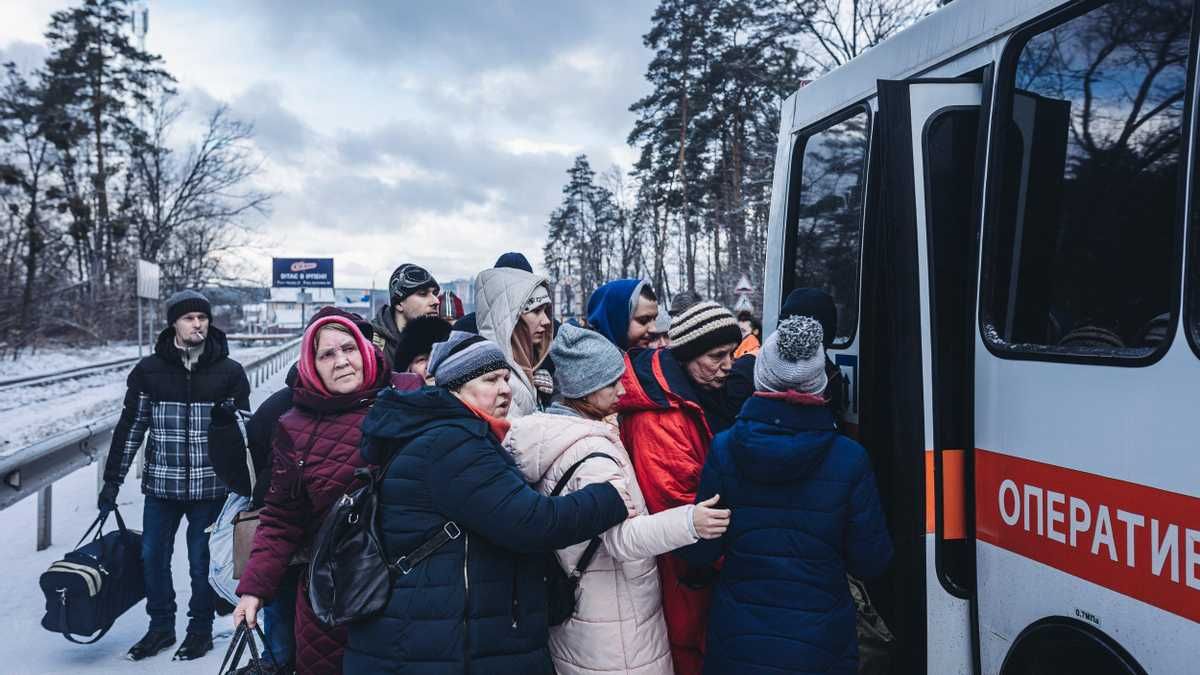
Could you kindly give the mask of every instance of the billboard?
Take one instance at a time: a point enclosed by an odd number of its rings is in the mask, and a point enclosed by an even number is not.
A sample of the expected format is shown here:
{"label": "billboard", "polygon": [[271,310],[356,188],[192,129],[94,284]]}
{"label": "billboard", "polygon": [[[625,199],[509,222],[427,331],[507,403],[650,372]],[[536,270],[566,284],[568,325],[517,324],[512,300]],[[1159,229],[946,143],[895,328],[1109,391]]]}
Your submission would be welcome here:
{"label": "billboard", "polygon": [[283,288],[332,288],[334,284],[334,260],[327,258],[273,258],[272,287]]}

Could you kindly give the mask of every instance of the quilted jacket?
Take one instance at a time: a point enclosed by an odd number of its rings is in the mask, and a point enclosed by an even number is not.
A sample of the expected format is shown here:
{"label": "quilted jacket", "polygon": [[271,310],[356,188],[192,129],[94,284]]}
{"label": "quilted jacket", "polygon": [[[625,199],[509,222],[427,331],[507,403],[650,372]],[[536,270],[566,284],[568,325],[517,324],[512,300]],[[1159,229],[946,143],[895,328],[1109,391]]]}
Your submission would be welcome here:
{"label": "quilted jacket", "polygon": [[847,588],[846,573],[869,579],[882,574],[893,553],[867,453],[859,444],[837,433],[832,412],[825,405],[810,405],[757,395],[748,401],[733,428],[716,436],[703,470],[698,501],[719,493],[722,504],[732,509],[731,526],[721,538],[700,542],[678,553],[698,565],[723,557],[723,566],[713,595],[704,672],[715,674],[737,673],[746,675],[788,673],[853,675],[858,672],[855,607]]}
{"label": "quilted jacket", "polygon": [[229,352],[225,333],[210,325],[203,353],[190,371],[184,365],[174,341],[174,329],[169,327],[159,334],[153,354],[140,360],[128,376],[123,409],[113,435],[104,473],[104,481],[122,483],[147,434],[142,492],[161,499],[194,501],[224,499],[228,490],[214,472],[209,456],[208,429],[213,405],[228,401],[244,410],[249,408],[249,383],[241,365],[228,357]]}
{"label": "quilted jacket", "polygon": [[383,392],[363,424],[365,461],[388,466],[381,481],[379,525],[389,557],[398,557],[415,550],[453,520],[463,534],[443,545],[406,575],[393,575],[390,600],[380,615],[350,625],[344,671],[355,675],[412,674],[546,674],[554,672],[548,649],[544,568],[548,552],[589,539],[625,519],[627,513],[618,491],[609,485],[591,485],[565,497],[549,498],[532,489],[485,423],[442,387],[429,387],[412,393]]}
{"label": "quilted jacket", "polygon": [[[274,441],[271,478],[249,560],[240,578],[237,593],[254,595],[267,600],[274,597],[294,555],[307,549],[328,508],[345,493],[359,484],[353,474],[356,469],[368,465],[358,451],[361,423],[379,392],[389,384],[396,389],[409,390],[418,388],[423,382],[416,375],[393,373],[381,367],[374,387],[362,392],[343,395],[320,395],[301,378],[293,388],[292,408],[281,416]],[[306,579],[301,578],[297,602],[296,635],[296,664],[298,673],[340,673],[345,639],[345,629],[328,629],[317,621],[307,603]],[[382,352],[377,352],[378,363],[384,363]]]}
{"label": "quilted jacket", "polygon": [[522,368],[518,366],[513,357],[512,337],[522,307],[539,285],[551,291],[546,278],[520,270],[508,268],[494,268],[482,271],[475,280],[475,293],[478,334],[496,343],[503,352],[510,365],[509,383],[512,389],[512,401],[507,417],[513,420],[541,409],[538,393]]}
{"label": "quilted jacket", "polygon": [[[601,537],[602,544],[581,578],[576,614],[565,623],[550,630],[550,649],[559,675],[593,675],[601,673],[640,675],[671,675],[673,670],[661,604],[661,593],[655,557],[697,541],[691,524],[693,505],[684,505],[649,515],[630,460],[613,425],[563,414],[537,413],[515,421],[504,442],[527,481],[547,495],[553,491],[568,468],[583,460],[561,493],[565,495],[592,484],[620,481],[626,483],[641,513],[606,531]],[[558,560],[565,571],[574,570],[588,543],[582,543],[557,551]],[[608,455],[584,460],[592,452]]]}
{"label": "quilted jacket", "polygon": [[[627,355],[628,364],[622,380],[626,392],[618,404],[621,439],[632,457],[637,480],[650,513],[654,514],[686,504],[693,504],[712,435],[697,393],[679,363],[668,349],[634,350]],[[681,675],[693,675],[700,672],[704,649],[705,626],[707,621],[710,589],[691,582],[705,571],[691,568],[679,558],[667,555],[659,557],[658,564],[663,593],[663,606],[675,670]]]}

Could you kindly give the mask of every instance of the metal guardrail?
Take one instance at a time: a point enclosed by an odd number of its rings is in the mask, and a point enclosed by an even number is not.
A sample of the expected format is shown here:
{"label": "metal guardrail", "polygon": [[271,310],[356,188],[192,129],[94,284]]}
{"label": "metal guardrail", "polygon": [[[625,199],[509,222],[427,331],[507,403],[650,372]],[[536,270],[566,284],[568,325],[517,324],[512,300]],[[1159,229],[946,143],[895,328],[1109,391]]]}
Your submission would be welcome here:
{"label": "metal guardrail", "polygon": [[32,386],[49,384],[65,380],[74,379],[115,369],[132,366],[143,357],[135,356],[66,370],[25,376],[0,380],[0,391],[2,391],[20,386]]}
{"label": "metal guardrail", "polygon": [[[57,434],[0,458],[0,511],[35,493],[39,496],[37,511],[37,551],[50,547],[50,533],[52,506],[52,487],[54,482],[95,461],[99,462],[98,481],[119,414],[115,413],[68,431]],[[243,364],[252,388],[257,388],[296,359],[301,338],[295,338],[273,351]]]}

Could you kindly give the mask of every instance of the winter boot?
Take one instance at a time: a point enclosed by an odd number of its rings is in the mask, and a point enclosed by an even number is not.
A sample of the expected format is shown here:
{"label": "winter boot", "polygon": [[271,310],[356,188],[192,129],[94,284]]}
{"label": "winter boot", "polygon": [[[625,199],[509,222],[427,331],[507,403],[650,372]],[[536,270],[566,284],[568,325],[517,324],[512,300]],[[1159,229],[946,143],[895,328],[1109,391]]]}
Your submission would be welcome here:
{"label": "winter boot", "polygon": [[176,642],[176,638],[174,632],[166,630],[156,630],[152,629],[128,651],[127,658],[132,661],[138,661],[155,655]]}
{"label": "winter boot", "polygon": [[204,635],[188,632],[179,648],[174,655],[173,660],[178,661],[188,661],[200,658],[213,649],[213,643],[211,635]]}

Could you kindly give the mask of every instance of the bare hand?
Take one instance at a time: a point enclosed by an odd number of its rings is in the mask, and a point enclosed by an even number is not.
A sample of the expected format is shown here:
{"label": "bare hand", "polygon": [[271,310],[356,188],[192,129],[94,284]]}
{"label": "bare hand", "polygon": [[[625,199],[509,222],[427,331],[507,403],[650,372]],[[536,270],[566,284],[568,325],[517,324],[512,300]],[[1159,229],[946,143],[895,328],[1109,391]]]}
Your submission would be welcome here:
{"label": "bare hand", "polygon": [[627,482],[623,479],[620,479],[610,482],[617,490],[624,502],[627,509],[627,518],[631,518],[637,515],[639,511],[630,491]]}
{"label": "bare hand", "polygon": [[253,595],[246,594],[241,596],[233,614],[234,628],[238,627],[244,620],[251,629],[257,626],[257,614],[264,604],[262,599]]}
{"label": "bare hand", "polygon": [[696,533],[703,539],[714,539],[723,535],[728,528],[731,514],[730,509],[715,508],[721,496],[718,494],[697,504],[693,511],[693,521]]}

